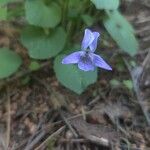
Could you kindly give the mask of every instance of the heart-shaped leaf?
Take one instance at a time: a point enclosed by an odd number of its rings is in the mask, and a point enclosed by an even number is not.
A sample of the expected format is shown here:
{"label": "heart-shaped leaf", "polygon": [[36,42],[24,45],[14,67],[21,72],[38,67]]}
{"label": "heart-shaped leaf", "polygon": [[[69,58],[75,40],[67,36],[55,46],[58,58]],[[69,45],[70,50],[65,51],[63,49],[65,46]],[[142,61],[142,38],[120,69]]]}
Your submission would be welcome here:
{"label": "heart-shaped leaf", "polygon": [[12,51],[6,48],[1,48],[0,51],[0,79],[5,78],[11,75],[16,72],[20,65],[21,65],[22,61],[21,57],[19,55]]}
{"label": "heart-shaped leaf", "polygon": [[31,27],[28,27],[22,32],[21,37],[21,41],[22,43],[27,49],[30,57],[36,59],[47,59],[56,55],[62,50],[63,50],[65,44],[66,38],[66,34],[62,27],[57,28],[54,30],[50,30],[50,34],[49,32],[48,35],[44,33],[43,29],[42,29],[38,27],[34,27],[30,26]]}
{"label": "heart-shaped leaf", "polygon": [[47,28],[51,27],[52,28],[56,26],[60,22],[61,18],[61,10],[58,4],[54,2],[52,2],[48,5],[45,4],[44,1],[40,0],[26,0],[25,2],[25,6],[26,18],[28,22],[32,25],[34,25],[42,27]]}
{"label": "heart-shaped leaf", "polygon": [[66,87],[75,92],[78,94],[81,94],[87,87],[88,86],[93,83],[96,82],[97,78],[97,70],[93,71],[85,72],[78,69],[76,65],[65,65],[61,63],[62,59],[63,59],[64,55],[60,55],[56,57],[54,63],[54,68],[56,75],[57,78],[60,82],[62,84]]}

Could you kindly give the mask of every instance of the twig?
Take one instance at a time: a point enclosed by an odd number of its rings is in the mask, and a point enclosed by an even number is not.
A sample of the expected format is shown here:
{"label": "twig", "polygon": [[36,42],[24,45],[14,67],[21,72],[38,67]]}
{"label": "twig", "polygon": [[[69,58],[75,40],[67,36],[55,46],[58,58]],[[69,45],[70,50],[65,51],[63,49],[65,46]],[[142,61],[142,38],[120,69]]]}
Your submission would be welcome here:
{"label": "twig", "polygon": [[10,94],[9,85],[7,88],[7,125],[6,138],[6,149],[8,149],[10,140],[10,129],[11,119],[10,106],[10,96],[9,92]]}
{"label": "twig", "polygon": [[23,147],[27,142],[27,139],[24,139],[20,144],[16,145],[15,145],[16,143],[14,144],[15,146],[14,145],[14,150],[20,150],[22,146]]}
{"label": "twig", "polygon": [[27,145],[29,145],[33,140],[36,136],[37,135],[40,133],[40,130],[42,126],[45,121],[46,117],[45,116],[47,116],[49,112],[53,111],[51,110],[46,113],[44,117],[40,118],[40,120],[38,124],[37,128],[35,132],[29,139]]}
{"label": "twig", "polygon": [[105,113],[107,114],[112,122],[117,128],[118,129],[125,135],[128,137],[130,137],[129,133],[127,133],[127,131],[122,128],[119,124],[120,123],[116,122],[115,118],[113,117],[111,113],[106,111]]}
{"label": "twig", "polygon": [[35,145],[45,136],[46,132],[45,130],[41,132],[30,144],[26,146],[24,150],[32,150]]}
{"label": "twig", "polygon": [[56,131],[52,134],[44,141],[36,148],[34,149],[36,150],[40,150],[44,145],[45,144],[50,140],[61,133],[63,130],[64,132],[65,126],[62,126],[61,128]]}
{"label": "twig", "polygon": [[150,48],[147,48],[143,50],[136,53],[138,54],[135,55],[143,55],[149,52],[150,50]]}
{"label": "twig", "polygon": [[88,103],[88,106],[92,106],[94,104],[98,101],[99,101],[100,97],[100,95],[99,95],[97,96],[93,99],[93,100]]}
{"label": "twig", "polygon": [[[82,114],[78,114],[76,115],[71,117],[65,118],[69,121],[75,119],[79,117],[82,117],[84,115]],[[60,124],[64,122],[65,121],[61,120],[56,122],[50,124],[50,125],[45,126],[45,128],[49,128],[49,126],[55,126]],[[91,113],[95,111],[96,110],[93,110],[85,112],[86,115]]]}
{"label": "twig", "polygon": [[150,87],[150,83],[149,79],[150,81],[148,74],[149,76],[150,68],[150,51],[149,51],[142,64],[142,68],[143,68],[139,81],[140,81],[140,88],[143,89]]}
{"label": "twig", "polygon": [[62,139],[58,142],[65,143],[69,143],[67,142],[74,143],[87,143],[89,141],[86,139]]}
{"label": "twig", "polygon": [[58,110],[61,117],[71,131],[75,137],[76,138],[78,138],[78,135],[69,122],[65,117],[63,114],[63,113],[60,109]]}
{"label": "twig", "polygon": [[102,137],[98,137],[93,135],[86,135],[86,138],[92,142],[98,144],[98,145],[102,145],[108,147],[109,147],[111,143],[110,142],[108,139]]}
{"label": "twig", "polygon": [[150,63],[150,48],[148,52],[148,53],[142,64],[143,68],[143,71],[149,67]]}
{"label": "twig", "polygon": [[147,111],[144,105],[143,104],[143,96],[142,98],[141,93],[139,85],[139,78],[140,78],[143,71],[143,68],[141,67],[137,67],[133,69],[131,69],[131,67],[127,60],[124,58],[123,59],[128,69],[132,79],[135,93],[139,104],[141,108],[141,110],[142,110],[148,124],[149,126],[150,124],[150,119]]}

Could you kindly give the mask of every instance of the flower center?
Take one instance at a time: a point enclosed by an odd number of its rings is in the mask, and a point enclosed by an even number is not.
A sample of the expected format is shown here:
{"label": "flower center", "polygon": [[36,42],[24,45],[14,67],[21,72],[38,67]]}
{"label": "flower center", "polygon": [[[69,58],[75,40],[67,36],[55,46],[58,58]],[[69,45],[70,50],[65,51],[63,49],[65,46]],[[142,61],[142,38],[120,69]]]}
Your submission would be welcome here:
{"label": "flower center", "polygon": [[90,64],[88,63],[92,64],[92,60],[89,54],[91,53],[89,51],[85,51],[85,52],[80,58],[81,61],[85,64]]}

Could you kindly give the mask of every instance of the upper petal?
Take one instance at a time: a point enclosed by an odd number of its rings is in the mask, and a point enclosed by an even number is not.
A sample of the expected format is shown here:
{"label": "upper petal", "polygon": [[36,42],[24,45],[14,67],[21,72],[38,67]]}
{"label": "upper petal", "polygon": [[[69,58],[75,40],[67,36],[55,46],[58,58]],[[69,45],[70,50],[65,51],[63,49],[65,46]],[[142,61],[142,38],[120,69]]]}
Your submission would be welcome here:
{"label": "upper petal", "polygon": [[82,54],[82,51],[77,51],[79,52],[75,52],[63,58],[62,63],[63,64],[74,64],[79,62],[81,54]]}
{"label": "upper petal", "polygon": [[89,45],[93,42],[94,38],[93,34],[89,29],[85,29],[84,38],[83,36],[82,45],[82,50],[86,50]]}
{"label": "upper petal", "polygon": [[97,42],[100,35],[98,32],[93,32],[94,39],[90,45],[91,46],[89,46],[91,51],[94,52],[96,50],[97,46]]}
{"label": "upper petal", "polygon": [[93,55],[93,62],[95,66],[108,70],[112,70],[112,69],[103,59],[103,58],[98,55],[94,54]]}

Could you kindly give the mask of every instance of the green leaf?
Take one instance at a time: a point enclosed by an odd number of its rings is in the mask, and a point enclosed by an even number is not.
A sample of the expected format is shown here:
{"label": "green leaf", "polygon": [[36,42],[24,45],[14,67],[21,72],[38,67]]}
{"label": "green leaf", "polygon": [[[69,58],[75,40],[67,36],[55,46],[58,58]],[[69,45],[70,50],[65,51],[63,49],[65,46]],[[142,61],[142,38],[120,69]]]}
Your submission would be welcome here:
{"label": "green leaf", "polygon": [[7,18],[11,20],[14,19],[19,18],[23,16],[25,16],[24,5],[24,3],[17,5],[14,10],[14,8],[9,8],[7,14],[8,12],[7,17]]}
{"label": "green leaf", "polygon": [[94,18],[88,15],[84,14],[85,15],[81,15],[81,17],[86,25],[88,26],[92,26],[94,22]]}
{"label": "green leaf", "polygon": [[47,5],[43,2],[45,1],[39,0],[26,0],[25,4],[26,18],[29,23],[29,24],[38,26],[42,27],[47,28],[51,27],[52,28],[59,24],[59,23],[61,20],[61,10],[59,6],[55,2],[51,2],[50,5]]}
{"label": "green leaf", "polygon": [[110,85],[114,88],[119,87],[121,85],[120,81],[116,79],[112,79],[111,81],[110,79]]}
{"label": "green leaf", "polygon": [[105,27],[112,37],[116,42],[122,50],[123,50],[132,56],[135,55],[138,49],[138,43],[134,35],[134,31],[132,27],[126,19],[116,10],[114,11],[106,11],[108,18],[103,21]]}
{"label": "green leaf", "polygon": [[130,63],[131,66],[135,68],[137,65],[135,61],[133,60],[131,60]]}
{"label": "green leaf", "polygon": [[91,0],[91,1],[95,6],[97,9],[104,9],[113,10],[118,8],[119,6],[119,0]]}
{"label": "green leaf", "polygon": [[31,61],[31,63],[29,65],[29,69],[32,71],[36,71],[40,68],[40,64],[36,61]]}
{"label": "green leaf", "polygon": [[10,1],[12,0],[0,0],[0,4],[1,6],[6,4]]}
{"label": "green leaf", "polygon": [[62,27],[57,28],[54,30],[50,30],[50,33],[48,35],[44,33],[44,30],[40,28],[36,27],[29,26],[31,27],[28,27],[22,32],[21,37],[21,41],[22,43],[27,49],[30,57],[36,59],[47,59],[56,55],[62,50],[63,50],[65,44],[66,38],[66,34]]}
{"label": "green leaf", "polygon": [[130,90],[134,89],[133,88],[133,85],[132,80],[123,80],[123,82],[124,86]]}
{"label": "green leaf", "polygon": [[124,16],[117,10],[109,11],[110,10],[106,11],[105,11],[109,18],[111,18],[116,22],[121,23],[122,26],[130,31],[130,32],[134,33],[135,31],[133,27],[132,26]]}
{"label": "green leaf", "polygon": [[23,85],[27,85],[30,81],[31,80],[30,76],[26,76],[22,79],[21,80],[21,84]]}
{"label": "green leaf", "polygon": [[85,72],[81,70],[78,69],[76,65],[65,65],[61,63],[62,59],[63,59],[64,55],[60,55],[56,57],[54,63],[54,68],[56,75],[57,78],[60,82],[62,84],[66,87],[75,92],[78,94],[81,94],[89,85],[95,83],[97,79],[97,70],[93,71]]}
{"label": "green leaf", "polygon": [[[81,2],[81,0],[69,0],[69,5],[68,3],[70,9],[71,6],[72,7],[77,8]],[[63,1],[63,3],[64,3],[64,2]]]}
{"label": "green leaf", "polygon": [[3,5],[7,5],[7,3],[9,3],[17,1],[18,0],[0,0],[0,5],[2,6]]}
{"label": "green leaf", "polygon": [[7,7],[1,7],[0,5],[0,20],[6,20],[7,18]]}
{"label": "green leaf", "polygon": [[14,52],[6,48],[1,48],[0,51],[0,79],[5,78],[11,75],[17,71],[17,70],[20,66],[22,62],[22,60],[20,56]]}

